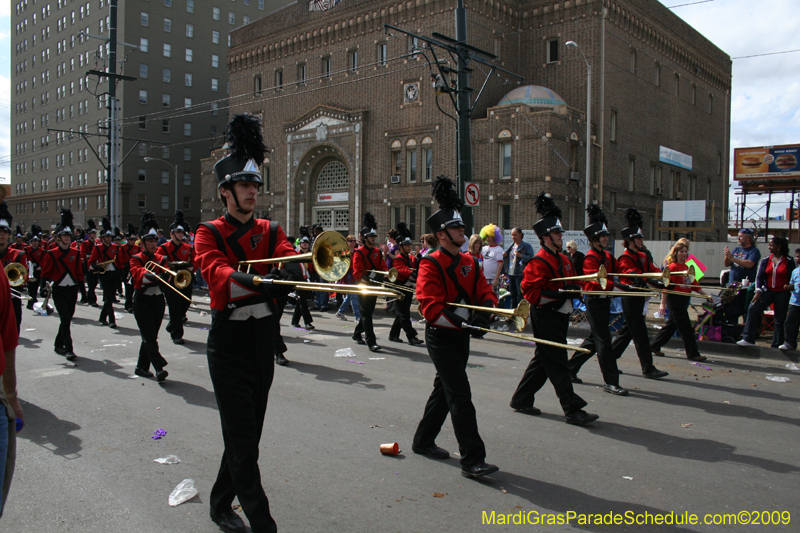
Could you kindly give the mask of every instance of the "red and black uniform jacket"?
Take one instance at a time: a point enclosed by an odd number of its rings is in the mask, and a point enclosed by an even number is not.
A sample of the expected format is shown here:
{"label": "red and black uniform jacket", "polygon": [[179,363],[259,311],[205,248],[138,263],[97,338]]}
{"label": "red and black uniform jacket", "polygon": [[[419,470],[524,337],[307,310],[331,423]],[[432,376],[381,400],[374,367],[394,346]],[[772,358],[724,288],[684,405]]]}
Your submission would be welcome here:
{"label": "red and black uniform jacket", "polygon": [[166,256],[169,262],[185,262],[190,264],[184,268],[194,273],[194,250],[192,245],[181,241],[177,246],[172,239],[159,246],[157,253]]}
{"label": "red and black uniform jacket", "polygon": [[[692,282],[693,287],[673,287],[673,284],[685,285],[689,283],[686,275],[671,275],[670,286],[667,288],[671,291],[682,292],[687,294],[693,291],[699,291],[701,288],[699,284],[696,280]],[[688,265],[679,263],[671,263],[668,268],[672,274],[679,273],[688,274]]]}
{"label": "red and black uniform jacket", "polygon": [[[648,260],[646,254],[642,252],[633,252],[629,249],[625,249],[623,253],[617,260],[617,272],[621,274],[630,273],[640,274],[644,273],[655,272],[659,273],[663,271]],[[618,283],[629,285],[642,285],[642,278],[629,278],[621,276]]]}
{"label": "red and black uniform jacket", "polygon": [[14,242],[8,247],[10,248],[18,250],[24,251],[26,247],[26,243],[22,242]]}
{"label": "red and black uniform jacket", "polygon": [[555,252],[543,246],[525,266],[521,286],[524,298],[533,306],[552,308],[557,308],[564,304],[564,300],[571,299],[572,295],[559,296],[558,291],[566,288],[567,282],[561,281],[549,281],[556,278],[575,276],[574,267],[570,259],[566,258],[563,254]]}
{"label": "red and black uniform jacket", "polygon": [[81,283],[84,279],[84,274],[80,259],[80,253],[76,247],[71,246],[65,249],[58,247],[54,249],[47,250],[43,256],[42,271],[42,278],[50,280],[54,282],[54,287],[59,285],[68,273],[75,283]]}
{"label": "red and black uniform jacket", "polygon": [[383,271],[382,251],[377,246],[370,248],[363,245],[355,250],[352,261],[353,267],[353,273],[356,283],[360,282],[364,279],[369,278],[372,273],[364,271],[370,270]]}
{"label": "red and black uniform jacket", "polygon": [[116,259],[118,245],[114,244],[106,245],[102,242],[95,245],[88,259],[88,264],[91,265]]}
{"label": "red and black uniform jacket", "polygon": [[[168,269],[168,260],[157,252],[152,255],[143,250],[131,256],[129,262],[131,278],[131,283],[135,289],[140,290],[162,285],[162,283],[150,276],[145,275],[149,272],[144,268],[148,262],[152,261]],[[159,269],[153,268],[155,276],[158,276]]]}
{"label": "red and black uniform jacket", "polygon": [[[599,251],[592,247],[586,254],[583,260],[583,271],[584,275],[596,274],[600,269],[600,265],[605,266],[607,273],[612,273],[616,271],[616,260],[610,252],[605,250]],[[606,289],[603,289],[599,281],[583,281],[583,290],[588,291],[598,291],[613,290],[608,284]]]}
{"label": "red and black uniform jacket", "polygon": [[762,259],[757,272],[756,281],[756,289],[758,292],[769,291],[783,291],[785,285],[790,284],[790,279],[795,265],[793,261],[786,257],[781,257],[776,266],[773,261],[773,253],[769,257]]}
{"label": "red and black uniform jacket", "polygon": [[93,253],[94,249],[96,245],[95,241],[91,239],[87,239],[80,243],[81,259],[84,266],[84,269],[88,271],[88,260]]}
{"label": "red and black uniform jacket", "polygon": [[398,276],[396,282],[398,284],[403,284],[415,275],[418,262],[414,256],[408,255],[403,255],[402,253],[398,253],[391,266],[398,271]]}
{"label": "red and black uniform jacket", "polygon": [[[251,276],[237,272],[238,262],[244,260],[275,258],[296,255],[294,248],[287,240],[283,230],[278,224],[267,220],[251,218],[244,224],[227,214],[217,220],[199,224],[195,236],[196,261],[208,285],[211,299],[211,307],[216,316],[226,319],[235,308],[267,302],[275,303],[253,285]],[[275,266],[270,264],[254,264],[251,269],[261,275],[268,273]]]}
{"label": "red and black uniform jacket", "polygon": [[40,242],[39,246],[35,250],[31,245],[26,246],[25,250],[28,260],[34,263],[34,271],[40,271],[42,267],[42,262],[45,251],[46,251],[44,245]]}
{"label": "red and black uniform jacket", "polygon": [[[6,248],[6,250],[0,252],[0,262],[3,268],[12,263],[21,263],[27,270],[27,259],[25,251],[12,248],[10,246]],[[24,281],[23,287],[27,281],[27,277]]]}
{"label": "red and black uniform jacket", "polygon": [[130,259],[141,251],[141,247],[129,241],[124,244],[118,246],[116,258],[114,264],[117,269],[125,269],[130,267]]}
{"label": "red and black uniform jacket", "polygon": [[468,321],[466,317],[455,313],[462,312],[448,304],[459,303],[488,307],[497,307],[498,300],[485,278],[477,260],[468,254],[460,253],[454,256],[444,249],[441,248],[419,260],[416,292],[421,312],[430,326],[461,330],[461,324]]}

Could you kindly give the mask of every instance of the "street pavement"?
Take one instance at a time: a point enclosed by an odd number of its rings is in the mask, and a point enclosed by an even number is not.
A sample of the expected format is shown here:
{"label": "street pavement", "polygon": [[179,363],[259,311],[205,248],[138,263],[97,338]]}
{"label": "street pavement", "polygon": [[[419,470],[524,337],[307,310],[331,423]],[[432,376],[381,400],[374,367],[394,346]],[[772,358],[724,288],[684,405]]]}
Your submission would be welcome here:
{"label": "street pavement", "polygon": [[[586,428],[567,425],[551,385],[546,383],[535,403],[544,413],[537,418],[512,411],[508,402],[534,350],[529,343],[494,335],[474,341],[468,372],[488,462],[498,464],[501,471],[479,482],[461,477],[454,434],[448,418],[436,443],[452,452],[449,461],[432,460],[411,452],[411,441],[431,388],[435,372],[425,348],[387,341],[391,317],[380,311],[376,329],[382,352],[372,353],[351,341],[355,321],[341,321],[331,313],[314,313],[316,332],[293,329],[288,315],[282,321],[291,366],[276,368],[261,445],[260,471],[280,532],[650,531],[719,531],[730,527],[705,525],[627,525],[579,524],[576,517],[561,525],[536,525],[537,515],[630,513],[629,517],[674,513],[706,514],[773,511],[791,513],[790,526],[734,526],[735,531],[798,531],[800,373],[787,368],[797,357],[751,357],[732,344],[702,364],[691,364],[672,342],[655,364],[670,376],[658,382],[642,378],[633,346],[620,359],[621,385],[631,390],[629,398],[605,394],[595,358],[580,372],[585,384],[574,386],[601,420]],[[170,375],[163,384],[133,376],[140,340],[133,316],[121,311],[118,330],[98,326],[99,309],[78,305],[73,326],[77,362],[69,363],[51,349],[59,319],[24,313],[20,346],[17,351],[19,389],[27,424],[19,434],[16,471],[0,532],[219,532],[208,516],[208,497],[223,453],[219,420],[204,351],[210,315],[190,312],[185,346],[173,345],[163,328],[159,337]],[[199,495],[177,507],[168,506],[168,495],[187,477],[195,480]],[[379,445],[397,441],[401,455],[381,456]],[[173,454],[181,459],[180,465],[160,465],[153,460]],[[529,521],[524,525],[498,525],[517,516]],[[352,347],[354,357],[334,357],[336,350]],[[168,432],[159,441],[150,438],[158,428]],[[790,382],[772,382],[767,376],[789,377]],[[196,293],[203,310],[209,300]],[[424,338],[423,324],[414,324]]]}

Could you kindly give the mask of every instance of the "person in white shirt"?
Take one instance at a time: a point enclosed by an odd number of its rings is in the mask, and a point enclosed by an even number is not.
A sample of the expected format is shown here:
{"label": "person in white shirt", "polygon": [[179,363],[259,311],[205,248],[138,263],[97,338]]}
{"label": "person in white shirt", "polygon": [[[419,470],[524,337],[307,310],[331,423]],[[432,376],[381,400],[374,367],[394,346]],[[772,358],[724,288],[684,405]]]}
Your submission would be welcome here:
{"label": "person in white shirt", "polygon": [[501,246],[502,242],[502,234],[499,228],[493,224],[489,224],[483,228],[480,233],[481,238],[487,243],[482,249],[483,267],[483,272],[487,282],[491,285],[494,293],[498,295],[501,274],[504,260],[503,256],[504,252]]}

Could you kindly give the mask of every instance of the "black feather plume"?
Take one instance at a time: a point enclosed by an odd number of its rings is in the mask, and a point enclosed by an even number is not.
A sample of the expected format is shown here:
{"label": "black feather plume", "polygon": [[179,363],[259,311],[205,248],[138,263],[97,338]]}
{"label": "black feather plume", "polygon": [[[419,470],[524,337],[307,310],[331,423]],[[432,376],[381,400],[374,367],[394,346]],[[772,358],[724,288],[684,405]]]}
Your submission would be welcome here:
{"label": "black feather plume", "polygon": [[586,209],[589,219],[591,224],[601,223],[607,225],[609,221],[598,204],[590,204]]}
{"label": "black feather plume", "polygon": [[299,234],[300,238],[305,237],[309,237],[310,239],[311,235],[308,226],[301,226],[299,229]]}
{"label": "black feather plume", "polygon": [[265,154],[268,150],[264,143],[262,134],[261,121],[253,115],[247,114],[239,114],[234,117],[228,125],[225,135],[232,156],[246,160],[253,159],[257,165],[261,165],[265,159]]}
{"label": "black feather plume", "polygon": [[101,221],[101,225],[103,230],[103,234],[104,234],[112,229],[110,221],[108,217],[103,217]]}
{"label": "black feather plume", "polygon": [[86,223],[88,229],[91,230],[95,230],[96,228],[96,224],[93,219],[88,219]]}
{"label": "black feather plume", "polygon": [[537,197],[535,201],[535,206],[537,211],[543,218],[548,217],[554,217],[560,219],[562,218],[562,210],[556,205],[554,200],[544,192],[541,192]]}
{"label": "black feather plume", "polygon": [[377,230],[378,225],[376,220],[374,216],[370,212],[366,212],[363,216],[363,222],[365,227],[375,230]]}
{"label": "black feather plume", "polygon": [[21,226],[17,225],[16,228],[15,235],[23,235],[23,232]]}
{"label": "black feather plume", "polygon": [[115,226],[114,229],[114,237],[121,237],[121,232],[119,227]]}
{"label": "black feather plume", "polygon": [[624,218],[628,226],[628,227],[632,227],[641,228],[643,224],[643,219],[642,215],[638,211],[638,210],[630,206],[624,213]]}
{"label": "black feather plume", "polygon": [[62,208],[60,215],[60,226],[62,229],[68,227],[73,229],[73,218],[74,220],[73,214],[71,210],[66,208]]}
{"label": "black feather plume", "polygon": [[30,228],[31,235],[34,236],[41,236],[42,232],[42,228],[36,224],[32,224]]}
{"label": "black feather plume", "polygon": [[396,228],[398,232],[399,236],[398,240],[402,240],[407,237],[411,239],[411,233],[406,223],[401,221],[397,223],[397,227]]}
{"label": "black feather plume", "polygon": [[127,234],[130,235],[135,235],[137,231],[135,226],[132,222],[128,222],[127,229]]}
{"label": "black feather plume", "polygon": [[432,185],[432,195],[439,205],[439,209],[451,209],[460,210],[464,204],[455,188],[453,183],[448,177],[441,175],[435,179]]}
{"label": "black feather plume", "polygon": [[0,219],[4,220],[10,225],[13,219],[12,213],[11,215],[8,205],[6,201],[2,201],[0,204]]}
{"label": "black feather plume", "polygon": [[180,226],[185,229],[188,227],[186,223],[184,218],[184,214],[182,210],[176,210],[174,220],[175,227]]}
{"label": "black feather plume", "polygon": [[154,229],[156,230],[159,228],[157,220],[153,213],[148,210],[142,211],[141,220],[141,224],[139,234],[141,236],[149,233],[150,229]]}

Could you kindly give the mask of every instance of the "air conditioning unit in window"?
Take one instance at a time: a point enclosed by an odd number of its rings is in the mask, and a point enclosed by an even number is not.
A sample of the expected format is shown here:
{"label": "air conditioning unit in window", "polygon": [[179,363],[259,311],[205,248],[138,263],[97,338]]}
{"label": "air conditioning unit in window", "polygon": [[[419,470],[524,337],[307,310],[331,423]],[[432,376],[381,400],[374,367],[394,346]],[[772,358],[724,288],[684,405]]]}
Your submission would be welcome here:
{"label": "air conditioning unit in window", "polygon": [[579,173],[577,172],[570,172],[570,180],[577,181],[579,181]]}
{"label": "air conditioning unit in window", "polygon": [[391,175],[390,179],[390,183],[395,184],[397,184],[401,183],[401,176],[399,175]]}
{"label": "air conditioning unit in window", "polygon": [[660,188],[656,188],[656,195],[660,195],[659,196],[664,194],[664,188],[658,187]]}
{"label": "air conditioning unit in window", "polygon": [[676,192],[675,195],[675,199],[678,200],[682,200],[683,196],[683,193],[681,192]]}

